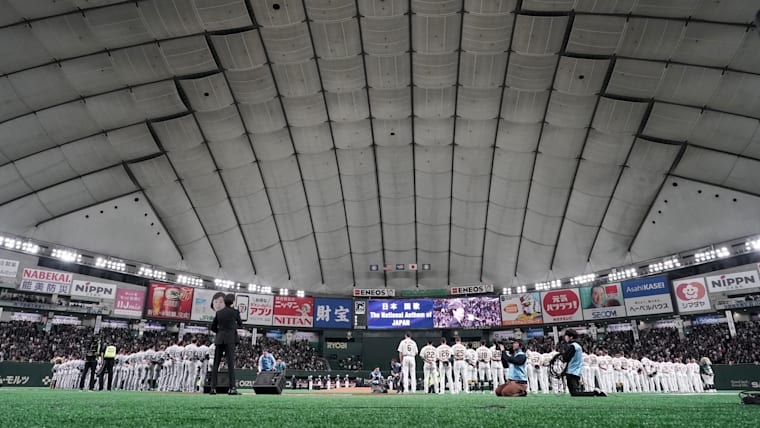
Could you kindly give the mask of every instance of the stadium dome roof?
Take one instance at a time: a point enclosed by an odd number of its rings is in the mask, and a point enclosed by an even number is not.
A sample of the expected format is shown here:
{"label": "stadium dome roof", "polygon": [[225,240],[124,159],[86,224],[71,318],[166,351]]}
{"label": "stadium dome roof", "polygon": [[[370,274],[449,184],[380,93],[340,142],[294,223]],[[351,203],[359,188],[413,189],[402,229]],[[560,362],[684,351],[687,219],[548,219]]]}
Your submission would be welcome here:
{"label": "stadium dome roof", "polygon": [[[553,0],[130,0],[0,0],[0,231],[207,275],[329,293],[344,293],[356,287],[431,288],[482,281],[507,286],[603,269],[758,232],[760,215],[760,36],[752,21],[760,4],[745,0]],[[430,263],[431,271],[369,272],[369,264]]]}

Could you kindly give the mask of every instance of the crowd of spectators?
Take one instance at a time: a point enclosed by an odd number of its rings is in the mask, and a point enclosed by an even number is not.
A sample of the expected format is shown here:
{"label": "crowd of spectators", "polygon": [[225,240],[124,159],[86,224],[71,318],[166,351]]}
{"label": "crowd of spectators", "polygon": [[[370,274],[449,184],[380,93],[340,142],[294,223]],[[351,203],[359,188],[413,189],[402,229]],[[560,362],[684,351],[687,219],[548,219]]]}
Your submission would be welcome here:
{"label": "crowd of spectators", "polygon": [[45,308],[37,305],[53,305],[78,308],[84,309],[93,313],[104,313],[110,311],[110,305],[101,303],[91,302],[74,301],[69,298],[63,298],[59,297],[55,299],[51,296],[28,293],[23,293],[4,290],[0,292],[0,300],[16,302],[31,305],[23,305],[24,307]]}
{"label": "crowd of spectators", "polygon": [[[47,362],[51,361],[56,357],[70,357],[81,358],[94,335],[91,327],[60,325],[52,325],[50,332],[46,332],[42,324],[22,321],[0,322],[0,361]],[[327,363],[311,345],[308,341],[293,341],[289,346],[275,339],[262,338],[254,346],[250,340],[241,342],[237,349],[237,368],[256,369],[262,349],[266,349],[277,358],[282,358],[290,369],[311,371],[328,369]],[[123,328],[103,328],[97,337],[104,343],[116,345],[120,353],[135,353],[154,346],[157,350],[177,342],[177,333],[172,333],[165,330],[145,331],[139,336],[135,330]],[[194,337],[201,343],[212,344],[208,336],[187,334],[182,338],[187,341]]]}
{"label": "crowd of spectators", "polygon": [[289,345],[278,340],[269,338],[260,338],[254,346],[251,342],[243,342],[238,345],[236,352],[236,364],[238,368],[249,369],[256,369],[258,366],[258,359],[264,348],[276,358],[281,358],[286,364],[288,369],[294,370],[315,371],[323,371],[329,369],[327,362],[311,345],[308,341],[302,340],[295,340]]}
{"label": "crowd of spectators", "polygon": [[3,300],[17,302],[33,303],[52,304],[61,304],[61,301],[53,301],[51,297],[37,294],[31,294],[7,291],[0,291],[0,300]]}
{"label": "crowd of spectators", "polygon": [[450,327],[455,316],[453,306],[460,304],[464,310],[462,319],[458,320],[459,324],[463,327],[495,327],[501,325],[501,312],[499,298],[489,297],[469,297],[471,298],[449,299],[434,299],[433,316],[433,320],[435,328],[445,328]]}
{"label": "crowd of spectators", "polygon": [[[676,359],[709,357],[716,364],[760,363],[760,343],[756,340],[760,335],[760,322],[736,322],[736,336],[731,338],[726,324],[694,326],[686,329],[684,334],[673,328],[648,329],[639,332],[639,340],[634,340],[632,331],[610,332],[599,335],[596,339],[583,334],[580,339],[584,349],[594,352],[603,349],[612,355],[622,352],[631,357],[669,360]],[[91,327],[63,325],[53,325],[48,333],[43,324],[22,321],[0,322],[0,361],[4,360],[29,362],[50,361],[55,357],[81,357],[93,334]],[[256,369],[262,350],[266,349],[277,358],[281,358],[291,370],[320,371],[329,369],[328,363],[308,341],[293,341],[289,344],[270,338],[260,338],[254,346],[251,340],[244,340],[238,345],[236,366],[243,369]],[[120,352],[129,353],[138,352],[154,345],[158,349],[176,343],[178,334],[165,331],[146,331],[140,336],[132,329],[106,328],[99,333],[99,338],[106,343],[116,345]],[[541,336],[528,340],[528,347],[541,352],[549,352],[555,346],[551,337]],[[361,358],[356,356],[339,361],[341,370],[362,370]],[[208,336],[186,334],[184,340],[194,337],[201,343],[211,343]]]}
{"label": "crowd of spectators", "polygon": [[352,355],[338,361],[338,368],[341,370],[363,370],[363,364],[362,359],[360,355]]}
{"label": "crowd of spectators", "polygon": [[[623,352],[627,356],[638,358],[646,357],[653,360],[668,360],[690,358],[698,359],[705,356],[710,358],[714,364],[760,364],[760,345],[757,340],[760,335],[760,321],[735,322],[737,336],[731,339],[727,324],[699,325],[691,327],[691,331],[687,328],[682,336],[676,328],[663,328],[643,330],[639,331],[639,341],[634,340],[632,331],[607,332],[595,339],[588,335],[581,335],[580,342],[584,349],[593,351],[604,350],[613,355]],[[549,337],[542,336],[528,340],[528,346],[540,352],[549,352],[554,346],[553,340]]]}

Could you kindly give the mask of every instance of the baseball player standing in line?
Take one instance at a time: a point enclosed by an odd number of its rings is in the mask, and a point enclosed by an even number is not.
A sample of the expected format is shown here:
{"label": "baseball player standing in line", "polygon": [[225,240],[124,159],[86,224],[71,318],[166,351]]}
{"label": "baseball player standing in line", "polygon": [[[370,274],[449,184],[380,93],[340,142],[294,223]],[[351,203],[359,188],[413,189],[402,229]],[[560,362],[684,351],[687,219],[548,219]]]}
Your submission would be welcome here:
{"label": "baseball player standing in line", "polygon": [[416,364],[415,357],[418,353],[418,347],[415,341],[411,339],[411,333],[406,333],[404,339],[399,344],[397,350],[402,363],[402,373],[404,389],[404,393],[409,393],[410,387],[410,376],[411,378],[411,385],[412,391],[416,391]]}
{"label": "baseball player standing in line", "polygon": [[490,367],[493,390],[495,391],[498,386],[505,383],[504,376],[504,369],[502,361],[502,352],[497,345],[496,341],[494,341],[490,349],[490,354],[491,358]]}
{"label": "baseball player standing in line", "polygon": [[480,380],[479,387],[481,393],[486,391],[487,382],[495,383],[491,375],[490,362],[491,352],[486,346],[486,341],[481,339],[480,346],[476,350],[478,362],[478,376]]}
{"label": "baseball player standing in line", "polygon": [[456,336],[455,343],[451,348],[454,360],[453,366],[454,380],[452,391],[453,394],[457,394],[462,390],[462,386],[464,383],[464,389],[466,393],[469,393],[468,376],[468,365],[465,360],[467,352],[467,348],[461,343],[461,338]]}
{"label": "baseball player standing in line", "polygon": [[438,391],[439,395],[445,393],[446,381],[448,382],[450,392],[454,393],[454,383],[452,377],[451,357],[452,353],[452,349],[447,343],[446,338],[442,337],[440,340],[440,344],[437,348],[437,354],[439,362],[440,387]]}
{"label": "baseball player standing in line", "polygon": [[437,350],[432,344],[432,340],[428,340],[427,345],[422,348],[420,352],[420,356],[424,360],[423,373],[424,373],[423,382],[424,391],[426,394],[430,392],[431,383],[434,383],[434,389],[437,394],[439,391],[439,382],[437,382],[436,376]]}

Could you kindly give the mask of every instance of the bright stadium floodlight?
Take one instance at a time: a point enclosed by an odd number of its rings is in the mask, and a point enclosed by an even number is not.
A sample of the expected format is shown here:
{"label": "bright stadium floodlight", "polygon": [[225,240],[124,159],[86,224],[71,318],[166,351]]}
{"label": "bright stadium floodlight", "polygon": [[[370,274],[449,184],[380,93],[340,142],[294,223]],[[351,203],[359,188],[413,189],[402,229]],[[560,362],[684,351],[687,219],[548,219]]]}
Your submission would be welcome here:
{"label": "bright stadium floodlight", "polygon": [[634,268],[630,268],[622,270],[614,270],[608,275],[608,279],[613,282],[615,282],[639,276],[638,275],[638,271]]}
{"label": "bright stadium floodlight", "polygon": [[263,294],[272,294],[272,290],[271,286],[263,286],[265,287],[261,287],[260,292]]}
{"label": "bright stadium floodlight", "polygon": [[589,273],[591,274],[587,274],[578,276],[571,278],[570,282],[571,286],[587,284],[595,281],[596,279],[596,274],[594,273]]}
{"label": "bright stadium floodlight", "polygon": [[176,277],[176,281],[178,284],[187,285],[195,287],[199,287],[203,285],[203,279],[189,275],[180,274]]}
{"label": "bright stadium floodlight", "polygon": [[705,250],[694,254],[695,263],[701,263],[713,260],[717,258],[725,258],[730,256],[731,254],[727,247],[724,246],[716,250],[716,249]]}
{"label": "bright stadium floodlight", "polygon": [[760,238],[758,238],[753,240],[749,240],[745,242],[745,247],[746,251],[760,251]]}
{"label": "bright stadium floodlight", "polygon": [[534,287],[535,287],[536,290],[545,290],[559,288],[561,287],[561,280],[557,279],[557,280],[548,281],[539,283],[536,283]]}
{"label": "bright stadium floodlight", "polygon": [[288,296],[289,294],[289,290],[287,289],[281,288],[279,291],[279,295],[282,296]]}
{"label": "bright stadium floodlight", "polygon": [[157,270],[149,266],[141,266],[138,272],[138,275],[141,276],[162,281],[166,280],[166,271]]}
{"label": "bright stadium floodlight", "polygon": [[33,254],[37,254],[39,251],[39,246],[35,244],[30,241],[27,241],[22,244],[21,250],[28,253]]}
{"label": "bright stadium floodlight", "polygon": [[305,296],[305,292],[303,290],[299,290],[296,292],[296,296],[300,298],[306,297]]}
{"label": "bright stadium floodlight", "polygon": [[233,287],[235,283],[234,281],[217,278],[214,281],[215,286],[217,287],[229,289]]}
{"label": "bright stadium floodlight", "polygon": [[5,238],[1,240],[0,241],[5,247],[5,248],[13,250],[14,249],[20,250],[22,247],[22,242],[21,240],[17,240],[13,238]]}
{"label": "bright stadium floodlight", "polygon": [[52,257],[57,258],[62,261],[67,262],[72,262],[81,263],[82,257],[81,255],[73,251],[57,249],[53,249],[52,254],[51,252]]}

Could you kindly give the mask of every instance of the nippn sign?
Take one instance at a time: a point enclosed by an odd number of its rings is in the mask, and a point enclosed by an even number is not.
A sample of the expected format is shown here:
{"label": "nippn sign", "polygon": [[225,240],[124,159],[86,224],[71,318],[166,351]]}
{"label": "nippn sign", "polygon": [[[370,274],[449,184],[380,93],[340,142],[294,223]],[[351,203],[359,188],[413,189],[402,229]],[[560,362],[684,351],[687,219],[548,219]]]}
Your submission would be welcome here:
{"label": "nippn sign", "polygon": [[760,287],[760,278],[757,271],[749,271],[730,273],[713,276],[708,276],[706,280],[710,293],[740,290],[751,289]]}
{"label": "nippn sign", "polygon": [[85,297],[101,299],[114,300],[116,296],[117,286],[113,284],[90,282],[91,281],[74,280],[72,289],[71,290],[71,295],[75,297]]}

